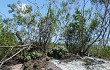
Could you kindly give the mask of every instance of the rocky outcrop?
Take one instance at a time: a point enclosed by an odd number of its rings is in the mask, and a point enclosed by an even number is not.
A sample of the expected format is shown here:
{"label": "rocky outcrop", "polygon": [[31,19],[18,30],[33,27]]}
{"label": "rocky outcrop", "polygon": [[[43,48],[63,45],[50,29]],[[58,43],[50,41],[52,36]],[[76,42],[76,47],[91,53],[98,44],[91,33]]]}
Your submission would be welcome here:
{"label": "rocky outcrop", "polygon": [[3,67],[1,70],[28,70],[26,69],[31,70],[110,70],[110,61],[106,61],[106,60],[93,57],[83,57],[79,59],[75,59],[71,58],[71,60],[69,59],[70,60],[65,59],[67,60],[59,60],[47,58],[45,58],[41,60],[28,61],[26,64],[20,64],[8,66]]}
{"label": "rocky outcrop", "polygon": [[63,62],[60,60],[55,60],[55,59],[50,61],[48,65],[47,66],[46,70],[110,70],[110,61],[108,61],[101,59],[93,57],[84,57],[81,59],[77,59],[67,62]]}

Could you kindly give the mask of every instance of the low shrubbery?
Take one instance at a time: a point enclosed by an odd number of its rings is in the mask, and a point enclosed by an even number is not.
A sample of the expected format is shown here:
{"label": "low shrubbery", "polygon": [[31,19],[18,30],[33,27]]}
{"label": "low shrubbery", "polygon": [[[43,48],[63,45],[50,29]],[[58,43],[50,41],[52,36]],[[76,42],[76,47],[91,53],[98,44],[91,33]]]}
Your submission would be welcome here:
{"label": "low shrubbery", "polygon": [[34,60],[41,57],[42,55],[42,53],[40,51],[36,50],[31,50],[32,48],[29,50],[25,50],[22,54],[22,58],[24,61],[33,60]]}
{"label": "low shrubbery", "polygon": [[89,54],[93,56],[103,58],[109,60],[110,60],[110,47],[108,46],[104,47],[98,46],[92,46],[94,47],[90,47],[88,51],[88,55]]}
{"label": "low shrubbery", "polygon": [[57,59],[61,59],[61,58],[66,56],[68,51],[64,46],[57,46],[53,48],[46,54],[50,57],[52,57]]}

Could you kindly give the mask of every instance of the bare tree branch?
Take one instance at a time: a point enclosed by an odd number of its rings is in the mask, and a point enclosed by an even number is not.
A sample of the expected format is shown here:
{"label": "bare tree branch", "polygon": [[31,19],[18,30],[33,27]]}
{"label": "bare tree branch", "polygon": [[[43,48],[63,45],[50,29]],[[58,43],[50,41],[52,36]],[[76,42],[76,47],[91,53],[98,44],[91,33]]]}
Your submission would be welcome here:
{"label": "bare tree branch", "polygon": [[[103,28],[102,29],[99,34],[93,42],[81,53],[86,53],[87,50],[98,40],[101,35],[103,31]],[[105,5],[105,10],[104,17],[100,17],[102,18],[102,27],[103,27],[104,21],[106,17],[107,13],[107,9]],[[106,29],[106,28],[105,27],[105,29]]]}
{"label": "bare tree branch", "polygon": [[29,46],[29,44],[26,44],[24,45],[13,46],[0,46],[0,48],[21,48]]}
{"label": "bare tree branch", "polygon": [[10,57],[5,60],[1,62],[0,61],[1,65],[0,63],[0,68],[1,68],[3,64],[14,57],[22,51],[28,47],[23,47],[23,48],[19,50],[19,51]]}

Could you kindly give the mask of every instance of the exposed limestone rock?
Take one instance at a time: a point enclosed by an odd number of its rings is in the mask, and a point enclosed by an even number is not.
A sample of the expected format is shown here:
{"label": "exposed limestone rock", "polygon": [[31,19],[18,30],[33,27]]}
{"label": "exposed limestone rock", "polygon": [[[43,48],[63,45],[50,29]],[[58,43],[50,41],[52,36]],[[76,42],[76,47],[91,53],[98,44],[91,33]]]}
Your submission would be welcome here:
{"label": "exposed limestone rock", "polygon": [[70,62],[66,62],[59,60],[54,60],[56,59],[51,60],[47,66],[46,70],[110,70],[110,61],[108,61],[101,59],[93,57],[82,57],[82,59],[78,59],[69,61]]}
{"label": "exposed limestone rock", "polygon": [[1,69],[2,70],[23,70],[24,68],[23,64],[16,64],[18,65],[6,66]]}

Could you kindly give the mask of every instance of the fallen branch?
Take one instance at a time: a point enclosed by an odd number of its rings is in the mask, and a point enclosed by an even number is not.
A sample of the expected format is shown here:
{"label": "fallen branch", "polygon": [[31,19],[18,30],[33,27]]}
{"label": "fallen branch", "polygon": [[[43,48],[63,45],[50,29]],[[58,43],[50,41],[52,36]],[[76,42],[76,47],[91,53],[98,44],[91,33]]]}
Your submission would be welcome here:
{"label": "fallen branch", "polygon": [[[1,62],[0,61],[1,65],[0,63],[0,68],[1,68],[3,64],[14,57],[22,51],[28,47],[24,47],[21,49],[16,53],[10,57],[5,60]],[[26,45],[25,44],[25,46],[26,46]]]}
{"label": "fallen branch", "polygon": [[2,62],[12,50],[13,48],[14,47],[10,48],[9,47],[9,52],[7,52],[5,56],[4,55],[4,59],[3,57],[0,62]]}
{"label": "fallen branch", "polygon": [[0,46],[0,48],[21,48],[29,46],[29,44],[26,44],[24,45],[13,46]]}

